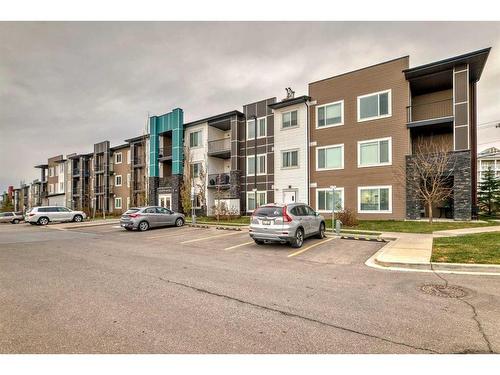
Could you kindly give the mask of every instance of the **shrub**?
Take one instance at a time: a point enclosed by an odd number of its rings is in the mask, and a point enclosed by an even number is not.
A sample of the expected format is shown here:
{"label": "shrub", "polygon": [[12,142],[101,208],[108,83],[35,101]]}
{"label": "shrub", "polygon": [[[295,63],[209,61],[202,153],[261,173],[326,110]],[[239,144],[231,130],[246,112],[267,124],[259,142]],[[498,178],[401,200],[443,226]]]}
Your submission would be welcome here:
{"label": "shrub", "polygon": [[343,226],[350,227],[357,226],[358,224],[358,220],[355,214],[352,210],[346,208],[346,209],[336,213],[335,217],[341,221]]}

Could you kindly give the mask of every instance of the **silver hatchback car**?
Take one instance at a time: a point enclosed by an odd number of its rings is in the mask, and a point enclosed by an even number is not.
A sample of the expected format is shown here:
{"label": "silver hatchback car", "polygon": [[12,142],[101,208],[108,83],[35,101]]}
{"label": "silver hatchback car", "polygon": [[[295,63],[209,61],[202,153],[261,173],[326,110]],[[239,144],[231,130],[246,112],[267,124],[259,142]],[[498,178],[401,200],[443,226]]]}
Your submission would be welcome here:
{"label": "silver hatchback car", "polygon": [[300,248],[307,237],[315,236],[319,238],[325,238],[325,221],[324,217],[315,212],[312,208],[305,204],[297,203],[286,205],[270,204],[259,207],[255,210],[252,216],[249,231],[250,236],[256,243],[260,245],[266,242],[274,242],[287,243],[296,248]]}
{"label": "silver hatchback car", "polygon": [[148,207],[131,208],[122,215],[120,221],[120,225],[127,230],[132,230],[136,229],[140,231],[145,231],[153,227],[174,226],[180,227],[184,225],[185,221],[185,217],[183,214],[174,212],[166,208],[157,206],[146,206]]}

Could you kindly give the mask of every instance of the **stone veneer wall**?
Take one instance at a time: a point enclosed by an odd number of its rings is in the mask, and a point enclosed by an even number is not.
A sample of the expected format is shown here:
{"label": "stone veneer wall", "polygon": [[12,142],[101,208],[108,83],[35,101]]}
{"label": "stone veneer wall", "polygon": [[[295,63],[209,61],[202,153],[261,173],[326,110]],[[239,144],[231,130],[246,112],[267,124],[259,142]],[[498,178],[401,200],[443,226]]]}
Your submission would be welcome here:
{"label": "stone veneer wall", "polygon": [[[472,177],[471,152],[468,150],[464,151],[452,152],[453,157],[450,162],[450,166],[453,170],[453,178],[454,182],[453,191],[454,207],[453,218],[456,220],[470,220],[472,212]],[[406,155],[406,173],[407,177],[406,186],[406,217],[411,220],[420,219],[420,212],[422,208],[422,203],[418,198],[416,191],[416,187],[420,180],[415,175],[414,158],[410,155]]]}
{"label": "stone veneer wall", "polygon": [[172,210],[178,212],[182,212],[181,193],[181,187],[183,176],[181,175],[170,175],[172,176],[162,178],[158,177],[149,177],[149,198],[148,205],[159,205],[159,194],[172,194]]}

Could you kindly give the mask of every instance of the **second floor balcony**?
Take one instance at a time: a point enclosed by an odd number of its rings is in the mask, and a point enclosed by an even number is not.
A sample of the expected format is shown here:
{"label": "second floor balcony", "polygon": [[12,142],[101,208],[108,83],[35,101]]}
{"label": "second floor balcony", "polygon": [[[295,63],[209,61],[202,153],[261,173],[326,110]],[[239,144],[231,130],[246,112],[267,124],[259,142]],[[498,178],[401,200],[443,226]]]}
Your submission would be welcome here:
{"label": "second floor balcony", "polygon": [[159,161],[168,161],[172,160],[172,148],[171,146],[169,147],[163,147],[159,149],[158,156]]}
{"label": "second floor balcony", "polygon": [[230,158],[231,154],[231,142],[230,138],[222,138],[224,139],[220,139],[209,141],[208,144],[208,155],[225,159]]}
{"label": "second floor balcony", "polygon": [[423,103],[418,103],[407,107],[407,122],[409,126],[418,125],[433,124],[441,122],[453,122],[453,99],[451,98],[446,99]]}
{"label": "second floor balcony", "polygon": [[230,186],[230,175],[227,173],[220,173],[218,174],[212,174],[208,175],[208,188],[223,189],[228,189]]}

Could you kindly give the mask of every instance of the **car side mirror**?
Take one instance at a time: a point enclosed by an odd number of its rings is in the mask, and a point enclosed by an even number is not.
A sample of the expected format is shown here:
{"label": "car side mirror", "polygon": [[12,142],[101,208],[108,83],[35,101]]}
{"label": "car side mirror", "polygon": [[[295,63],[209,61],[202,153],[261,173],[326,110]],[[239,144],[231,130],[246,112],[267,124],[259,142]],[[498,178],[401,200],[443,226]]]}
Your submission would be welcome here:
{"label": "car side mirror", "polygon": [[319,212],[315,212],[315,215],[316,217],[320,216]]}

